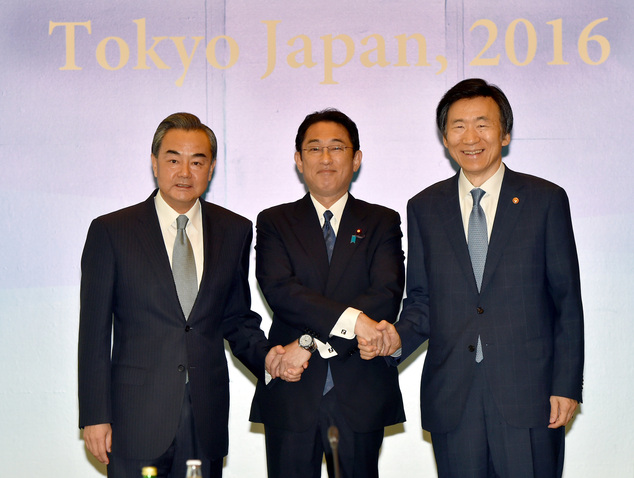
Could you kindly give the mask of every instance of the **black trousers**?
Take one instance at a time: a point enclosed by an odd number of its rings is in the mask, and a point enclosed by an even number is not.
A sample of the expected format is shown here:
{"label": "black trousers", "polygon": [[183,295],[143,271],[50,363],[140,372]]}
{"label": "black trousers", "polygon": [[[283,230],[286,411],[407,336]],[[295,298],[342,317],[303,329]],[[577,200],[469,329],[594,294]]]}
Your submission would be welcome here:
{"label": "black trousers", "polygon": [[348,425],[337,402],[334,388],[322,398],[318,424],[303,432],[295,432],[267,426],[265,428],[268,478],[319,478],[321,474],[322,460],[325,454],[329,478],[335,478],[333,454],[328,439],[328,428],[333,425],[338,428],[339,434],[338,454],[341,478],[378,478],[378,459],[384,433],[383,429],[365,433],[355,433]]}
{"label": "black trousers", "polygon": [[[203,478],[222,478],[223,459],[213,460],[206,459],[199,454],[199,447],[195,430],[189,390],[189,385],[187,385],[181,410],[181,415],[176,435],[172,443],[162,455],[153,459],[145,460],[128,459],[111,453],[109,456],[110,462],[107,468],[108,478],[140,478],[142,467],[149,466],[156,466],[158,473],[158,478],[184,478],[186,474],[186,461],[190,459],[200,459],[202,463],[202,470]],[[158,421],[162,417],[157,417]]]}
{"label": "black trousers", "polygon": [[543,427],[537,428],[516,428],[508,425],[500,413],[491,395],[485,375],[486,358],[478,366],[461,421],[457,429],[445,434],[431,433],[439,478],[560,478],[563,471],[565,428],[553,429],[547,428],[547,417]]}

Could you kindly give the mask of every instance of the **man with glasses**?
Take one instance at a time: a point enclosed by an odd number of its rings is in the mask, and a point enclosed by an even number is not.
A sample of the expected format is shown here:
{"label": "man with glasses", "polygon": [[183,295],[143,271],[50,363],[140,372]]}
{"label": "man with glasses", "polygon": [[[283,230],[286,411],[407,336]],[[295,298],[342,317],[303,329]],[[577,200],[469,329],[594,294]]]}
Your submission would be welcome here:
{"label": "man with glasses", "polygon": [[[288,344],[279,371],[280,376],[305,368],[300,382],[290,383],[278,380],[258,383],[251,413],[251,421],[265,423],[268,477],[319,477],[324,453],[330,476],[334,476],[333,469],[339,463],[342,477],[372,478],[378,476],[378,457],[385,427],[405,420],[396,367],[387,367],[384,361],[363,361],[358,353],[357,339],[362,339],[380,349],[389,349],[390,345],[375,328],[378,321],[395,322],[404,286],[404,263],[399,214],[392,210],[358,200],[348,193],[354,173],[358,171],[362,160],[357,127],[349,117],[337,110],[329,109],[308,115],[300,126],[296,138],[295,163],[309,191],[301,200],[264,210],[257,218],[256,275],[263,293],[273,312],[270,341]],[[330,449],[333,444],[337,447],[339,460],[334,460]]]}

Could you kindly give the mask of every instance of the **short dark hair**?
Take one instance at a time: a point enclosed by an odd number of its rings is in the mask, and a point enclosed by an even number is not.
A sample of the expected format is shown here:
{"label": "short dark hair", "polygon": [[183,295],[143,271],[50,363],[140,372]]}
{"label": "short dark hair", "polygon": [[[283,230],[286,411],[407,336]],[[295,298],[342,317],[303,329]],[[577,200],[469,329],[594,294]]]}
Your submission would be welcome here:
{"label": "short dark hair", "polygon": [[489,97],[493,99],[499,107],[501,126],[503,131],[503,135],[510,134],[513,126],[513,116],[512,109],[508,100],[504,93],[497,86],[489,84],[484,79],[474,78],[463,80],[448,90],[438,104],[436,111],[436,123],[443,136],[446,136],[446,126],[448,111],[452,104],[462,99],[481,97]]}
{"label": "short dark hair", "polygon": [[179,112],[171,115],[164,119],[158,126],[153,138],[151,150],[153,157],[158,157],[162,142],[165,135],[170,129],[179,129],[189,131],[203,131],[208,137],[210,144],[213,162],[216,158],[217,150],[217,141],[214,132],[207,126],[203,124],[197,116],[189,113]]}
{"label": "short dark hair", "polygon": [[304,120],[299,127],[295,141],[296,152],[301,152],[302,146],[306,132],[310,126],[319,122],[333,122],[342,125],[347,131],[352,142],[353,152],[360,150],[359,134],[356,124],[347,115],[336,109],[332,108],[322,110],[312,113],[306,116]]}

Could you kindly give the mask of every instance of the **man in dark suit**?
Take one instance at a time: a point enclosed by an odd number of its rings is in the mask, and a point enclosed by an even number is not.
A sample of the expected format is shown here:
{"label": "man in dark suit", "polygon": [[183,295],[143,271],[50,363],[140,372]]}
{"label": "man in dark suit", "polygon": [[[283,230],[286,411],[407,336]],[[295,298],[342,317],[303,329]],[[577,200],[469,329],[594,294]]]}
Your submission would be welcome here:
{"label": "man in dark suit", "polygon": [[[461,168],[456,176],[427,188],[408,202],[408,238],[407,297],[396,328],[385,322],[378,327],[394,338],[389,354],[402,345],[401,361],[428,339],[429,344],[422,377],[421,396],[422,424],[431,434],[440,477],[548,477],[562,476],[565,429],[581,399],[584,351],[582,306],[578,262],[567,196],[563,189],[542,179],[512,171],[502,163],[502,147],[509,145],[513,119],[511,107],[502,91],[480,79],[468,79],[457,84],[447,92],[437,107],[437,123],[449,153]],[[382,352],[361,345],[365,359]]]}
{"label": "man in dark suit", "polygon": [[[108,477],[139,478],[142,466],[153,465],[159,469],[159,476],[184,476],[186,459],[202,458],[204,476],[220,477],[228,445],[229,380],[223,338],[228,340],[234,353],[256,376],[263,378],[269,345],[260,327],[260,317],[250,310],[250,294],[247,280],[252,228],[249,221],[225,209],[198,199],[206,190],[214,169],[217,147],[215,134],[192,114],[178,113],[167,117],[158,127],[152,145],[152,166],[159,188],[144,202],[95,219],[90,226],[82,258],[81,303],[79,342],[79,391],[80,421],[87,447],[100,462],[108,464]],[[272,348],[266,362],[271,364],[277,350]]]}
{"label": "man in dark suit", "polygon": [[395,211],[358,200],[348,193],[349,186],[362,161],[357,127],[349,117],[336,110],[324,110],[307,116],[297,132],[295,162],[309,191],[301,200],[264,210],[257,218],[256,275],[263,293],[274,314],[269,339],[276,343],[289,343],[281,363],[293,369],[310,362],[298,383],[257,383],[250,420],[265,424],[268,477],[320,477],[324,452],[328,463],[329,475],[333,476],[333,463],[327,432],[338,430],[338,452],[342,477],[370,478],[378,476],[378,457],[385,427],[405,420],[396,368],[379,361],[367,362],[360,358],[354,337],[362,337],[380,349],[390,345],[375,328],[377,321],[395,322],[404,286],[404,260],[401,242],[400,218]]}

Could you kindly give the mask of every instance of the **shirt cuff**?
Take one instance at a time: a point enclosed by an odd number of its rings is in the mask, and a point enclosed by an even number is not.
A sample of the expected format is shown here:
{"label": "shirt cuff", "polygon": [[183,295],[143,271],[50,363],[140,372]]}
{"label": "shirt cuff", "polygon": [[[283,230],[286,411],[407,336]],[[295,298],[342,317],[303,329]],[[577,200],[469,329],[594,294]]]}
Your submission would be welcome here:
{"label": "shirt cuff", "polygon": [[348,307],[341,315],[329,335],[351,340],[357,336],[354,332],[358,316],[363,312],[359,310],[351,307]]}
{"label": "shirt cuff", "polygon": [[319,340],[314,339],[315,344],[317,345],[317,349],[321,357],[325,359],[332,357],[337,355],[337,353],[331,345],[327,342],[325,343]]}

